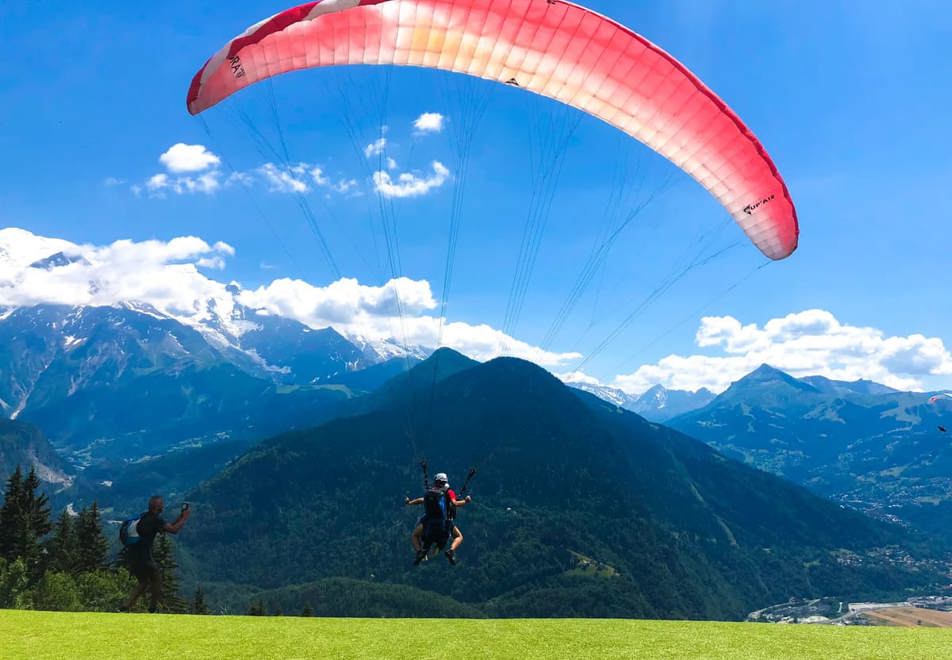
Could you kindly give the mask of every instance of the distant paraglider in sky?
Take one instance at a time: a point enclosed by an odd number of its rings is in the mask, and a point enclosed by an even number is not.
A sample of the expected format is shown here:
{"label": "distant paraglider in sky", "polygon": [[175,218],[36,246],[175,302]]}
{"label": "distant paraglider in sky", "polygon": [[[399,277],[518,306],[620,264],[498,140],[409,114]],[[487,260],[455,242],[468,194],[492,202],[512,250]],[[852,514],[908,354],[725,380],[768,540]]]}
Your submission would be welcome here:
{"label": "distant paraglider in sky", "polygon": [[629,29],[586,8],[561,0],[320,0],[289,9],[254,25],[208,60],[194,78],[187,97],[188,112],[198,114],[254,83],[294,70],[341,65],[366,64],[433,68],[483,78],[545,96],[597,117],[648,146],[694,178],[720,202],[756,246],[772,260],[786,259],[797,247],[799,230],[796,210],[784,181],[762,144],[740,118],[691,71],[659,47]]}
{"label": "distant paraglider in sky", "polygon": [[[952,405],[952,393],[943,392],[933,396],[928,401],[929,405],[934,406],[940,406],[945,407],[943,404],[947,403]],[[944,425],[939,425],[937,428],[940,433],[948,433],[948,427]]]}

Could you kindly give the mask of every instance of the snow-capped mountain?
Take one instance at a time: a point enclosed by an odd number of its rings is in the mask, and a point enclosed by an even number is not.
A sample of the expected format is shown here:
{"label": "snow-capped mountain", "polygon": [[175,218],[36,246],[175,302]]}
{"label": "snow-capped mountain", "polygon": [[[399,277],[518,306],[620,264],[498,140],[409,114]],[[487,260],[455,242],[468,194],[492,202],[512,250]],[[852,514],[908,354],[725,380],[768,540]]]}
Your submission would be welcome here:
{"label": "snow-capped mountain", "polygon": [[242,355],[252,362],[245,367],[254,370],[254,364],[265,374],[279,382],[301,384],[325,382],[343,373],[362,369],[398,358],[426,359],[433,351],[417,345],[405,345],[396,339],[369,340],[359,336],[346,336],[331,327],[323,328],[312,328],[299,321],[242,305],[237,300],[240,290],[235,283],[228,287],[235,299],[226,314],[219,311],[221,306],[209,301],[208,314],[194,327],[240,364]]}
{"label": "snow-capped mountain", "polygon": [[5,228],[0,231],[0,286],[8,286],[15,281],[16,276],[35,264],[40,264],[56,255],[63,255],[62,259],[69,259],[79,257],[76,245],[64,240],[37,236],[28,231],[16,228]]}
{"label": "snow-capped mountain", "polygon": [[656,385],[639,396],[633,405],[626,408],[652,421],[665,422],[679,415],[704,407],[712,401],[716,395],[704,387],[695,392],[679,390],[670,390],[660,385]]}
{"label": "snow-capped mountain", "polygon": [[64,267],[74,263],[89,264],[82,256],[73,254],[69,255],[61,251],[30,264],[30,268],[48,270],[52,270],[56,268]]}
{"label": "snow-capped mountain", "polygon": [[178,373],[189,368],[202,368],[229,363],[227,357],[210,345],[200,333],[145,306],[129,305],[114,307],[76,307],[42,305],[14,309],[0,321],[0,410],[5,416],[16,419],[27,406],[42,407],[51,402],[133,377],[144,377],[158,373]]}
{"label": "snow-capped mountain", "polygon": [[[176,239],[167,244],[133,244],[121,241],[111,246],[97,248],[39,236],[18,228],[0,229],[0,320],[20,307],[61,304],[70,307],[94,308],[109,307],[132,310],[160,319],[173,320],[200,333],[212,347],[246,371],[284,383],[299,384],[320,382],[338,373],[388,361],[396,357],[424,358],[433,351],[417,346],[405,346],[397,339],[369,340],[363,337],[348,337],[331,328],[314,328],[298,321],[243,304],[243,291],[237,283],[224,284],[206,277],[196,270],[205,260],[182,264],[168,263],[184,256],[231,250],[221,243],[211,247],[195,238]],[[172,295],[153,285],[149,277],[161,279],[180,276],[185,293]],[[157,261],[163,268],[138,280],[134,259]],[[174,282],[158,282],[171,290]],[[132,254],[116,255],[124,249]]]}
{"label": "snow-capped mountain", "polygon": [[172,320],[142,309],[120,308],[82,308],[44,305],[12,309],[0,321],[0,413],[15,420],[27,406],[42,407],[53,401],[121,379],[130,374],[180,370],[188,366],[203,366],[225,360],[197,332]]}
{"label": "snow-capped mountain", "polygon": [[570,387],[592,394],[605,401],[622,408],[628,409],[637,402],[637,398],[630,395],[619,389],[597,384],[582,382],[574,382],[569,383]]}
{"label": "snow-capped mountain", "polygon": [[703,407],[712,401],[716,395],[704,388],[694,392],[667,389],[660,385],[656,385],[639,396],[633,396],[619,389],[597,384],[582,382],[570,382],[571,387],[590,393],[617,406],[636,413],[653,422],[664,422],[678,415]]}
{"label": "snow-capped mountain", "polygon": [[433,350],[422,346],[411,344],[406,344],[395,338],[391,338],[383,340],[369,340],[360,336],[352,336],[348,339],[359,348],[365,361],[369,364],[377,364],[400,358],[405,358],[413,360],[423,360],[433,353]]}
{"label": "snow-capped mountain", "polygon": [[[274,381],[243,367],[234,357],[248,354],[217,348],[200,332],[148,307],[130,305],[115,307],[76,307],[40,305],[15,309],[0,321],[0,416],[32,423],[59,449],[83,463],[91,456],[133,458],[162,451],[181,442],[197,443],[287,430],[301,421],[315,420],[349,396],[346,391],[310,387],[276,386]],[[360,353],[337,334],[313,333],[319,341],[304,348],[339,345],[349,355],[318,351],[291,362],[293,369],[313,368],[308,378],[323,367],[337,373],[347,365],[343,359]]]}
{"label": "snow-capped mountain", "polygon": [[[232,437],[261,437],[319,419],[353,391],[372,389],[386,375],[406,367],[391,363],[394,357],[425,357],[429,352],[397,341],[369,341],[360,337],[358,346],[333,328],[318,328],[245,303],[250,297],[236,283],[225,284],[203,275],[198,268],[217,268],[232,248],[224,244],[211,245],[191,236],[167,241],[119,241],[107,246],[88,246],[37,236],[23,229],[0,229],[0,417],[33,423],[73,460],[84,464],[95,457],[136,458],[186,442],[200,444]],[[354,388],[320,388],[324,383],[344,384],[353,381]],[[374,364],[382,368],[364,376],[361,371]]]}

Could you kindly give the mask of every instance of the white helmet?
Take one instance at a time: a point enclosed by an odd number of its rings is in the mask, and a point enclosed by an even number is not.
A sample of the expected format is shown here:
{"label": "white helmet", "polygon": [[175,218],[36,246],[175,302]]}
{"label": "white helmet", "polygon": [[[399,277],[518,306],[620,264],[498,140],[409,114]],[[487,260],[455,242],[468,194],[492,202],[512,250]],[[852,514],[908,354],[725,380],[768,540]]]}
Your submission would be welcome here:
{"label": "white helmet", "polygon": [[441,482],[448,485],[448,478],[446,474],[447,473],[437,473],[434,477],[434,482]]}

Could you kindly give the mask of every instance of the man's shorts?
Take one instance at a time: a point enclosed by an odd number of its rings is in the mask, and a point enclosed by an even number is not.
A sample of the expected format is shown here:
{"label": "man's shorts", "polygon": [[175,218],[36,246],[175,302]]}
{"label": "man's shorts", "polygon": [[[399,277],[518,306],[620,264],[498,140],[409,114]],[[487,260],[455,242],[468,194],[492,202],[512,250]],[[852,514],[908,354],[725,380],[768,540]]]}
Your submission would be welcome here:
{"label": "man's shorts", "polygon": [[155,562],[151,561],[133,561],[129,563],[128,567],[131,574],[137,579],[140,584],[151,582],[160,578],[160,572],[158,566]]}
{"label": "man's shorts", "polygon": [[[455,518],[449,518],[447,521],[450,532],[456,527]],[[423,526],[427,519],[425,515],[419,518],[417,522],[417,526]]]}

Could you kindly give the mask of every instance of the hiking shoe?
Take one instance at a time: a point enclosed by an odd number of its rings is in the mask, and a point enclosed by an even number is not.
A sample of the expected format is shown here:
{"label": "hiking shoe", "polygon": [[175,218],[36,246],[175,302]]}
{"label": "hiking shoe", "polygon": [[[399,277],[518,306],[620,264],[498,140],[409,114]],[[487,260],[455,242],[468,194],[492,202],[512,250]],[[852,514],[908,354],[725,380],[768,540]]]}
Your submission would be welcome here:
{"label": "hiking shoe", "polygon": [[418,566],[421,563],[427,560],[427,554],[428,554],[426,550],[417,551],[415,560],[413,563],[414,566]]}
{"label": "hiking shoe", "polygon": [[451,565],[456,565],[457,563],[455,556],[455,552],[452,550],[447,550],[444,554]]}

